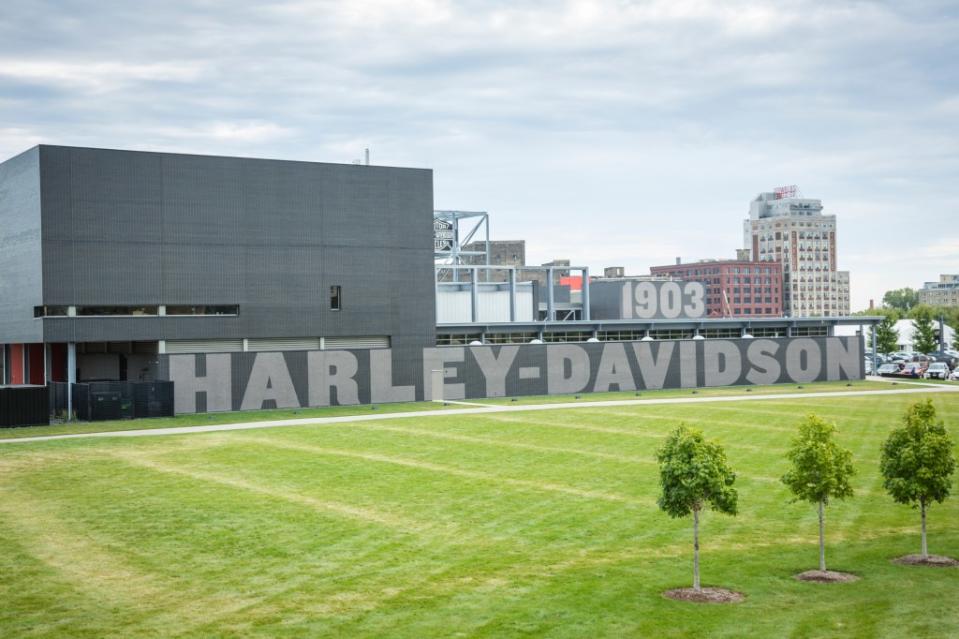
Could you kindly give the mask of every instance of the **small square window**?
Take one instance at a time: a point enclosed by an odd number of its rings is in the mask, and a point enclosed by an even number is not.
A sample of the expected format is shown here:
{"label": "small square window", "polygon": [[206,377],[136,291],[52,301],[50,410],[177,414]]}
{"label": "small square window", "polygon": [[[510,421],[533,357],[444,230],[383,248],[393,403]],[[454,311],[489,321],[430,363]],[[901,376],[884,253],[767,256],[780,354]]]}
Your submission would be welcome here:
{"label": "small square window", "polygon": [[341,286],[337,285],[330,286],[330,310],[338,311],[341,310],[342,304]]}

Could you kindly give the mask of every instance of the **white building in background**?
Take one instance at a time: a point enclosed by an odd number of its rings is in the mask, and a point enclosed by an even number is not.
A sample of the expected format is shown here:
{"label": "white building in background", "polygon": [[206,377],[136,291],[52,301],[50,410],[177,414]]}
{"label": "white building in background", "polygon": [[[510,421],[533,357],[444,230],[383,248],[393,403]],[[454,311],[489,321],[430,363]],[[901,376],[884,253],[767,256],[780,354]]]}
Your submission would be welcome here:
{"label": "white building in background", "polygon": [[922,288],[918,292],[920,303],[935,306],[959,306],[959,274],[941,274],[939,282],[926,282]]}
{"label": "white building in background", "polygon": [[[898,335],[897,350],[911,352],[916,351],[914,344],[915,325],[912,319],[903,319],[896,322],[895,327]],[[835,328],[835,336],[850,336],[855,335],[862,330],[866,340],[865,346],[867,351],[871,349],[870,337],[868,328],[854,325],[842,325]],[[955,340],[956,333],[954,329],[948,325],[944,324],[945,342],[946,349],[950,349]],[[939,331],[939,321],[934,321],[934,329],[938,339]]]}
{"label": "white building in background", "polygon": [[750,251],[754,260],[767,261],[780,261],[783,269],[783,310],[786,315],[794,317],[823,316],[847,316],[850,311],[849,271],[839,271],[836,246],[836,215],[822,215],[822,200],[798,197],[795,186],[777,189],[773,192],[761,193],[751,202],[749,218],[744,221],[744,247]]}

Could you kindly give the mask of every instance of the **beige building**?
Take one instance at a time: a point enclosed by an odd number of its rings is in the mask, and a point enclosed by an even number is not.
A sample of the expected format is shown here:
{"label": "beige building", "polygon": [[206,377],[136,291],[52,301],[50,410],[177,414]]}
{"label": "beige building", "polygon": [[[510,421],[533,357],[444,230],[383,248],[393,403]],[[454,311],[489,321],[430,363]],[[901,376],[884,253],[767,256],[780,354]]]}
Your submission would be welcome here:
{"label": "beige building", "polygon": [[935,306],[959,306],[959,274],[941,274],[939,282],[926,282],[922,288],[918,292],[920,303]]}
{"label": "beige building", "polygon": [[823,214],[821,200],[797,197],[794,189],[759,194],[751,203],[749,218],[744,221],[744,246],[756,261],[780,261],[783,271],[783,311],[788,317],[828,316],[847,316],[850,311],[850,295],[849,272],[838,270],[836,243],[836,216]]}

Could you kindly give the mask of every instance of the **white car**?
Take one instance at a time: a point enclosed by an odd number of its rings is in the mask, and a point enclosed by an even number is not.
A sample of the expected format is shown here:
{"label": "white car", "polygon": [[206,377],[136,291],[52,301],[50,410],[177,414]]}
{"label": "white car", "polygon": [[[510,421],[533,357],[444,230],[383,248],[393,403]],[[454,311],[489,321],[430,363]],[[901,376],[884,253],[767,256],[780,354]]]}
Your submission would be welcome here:
{"label": "white car", "polygon": [[933,379],[933,378],[945,380],[949,378],[950,370],[945,362],[933,362],[929,364],[924,376],[927,379]]}

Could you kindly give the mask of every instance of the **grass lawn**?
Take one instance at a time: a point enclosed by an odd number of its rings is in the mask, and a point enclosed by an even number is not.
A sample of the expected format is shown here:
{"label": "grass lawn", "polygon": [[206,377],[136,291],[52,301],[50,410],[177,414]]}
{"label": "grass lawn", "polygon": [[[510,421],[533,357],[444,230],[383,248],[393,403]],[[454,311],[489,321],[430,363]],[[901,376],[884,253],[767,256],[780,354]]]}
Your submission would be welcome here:
{"label": "grass lawn", "polygon": [[[173,417],[108,421],[63,423],[50,425],[0,429],[0,440],[49,435],[74,434],[190,426],[197,426],[291,419],[337,417],[369,414],[374,411],[381,413],[407,412],[463,407],[455,403],[447,406],[431,402],[411,402],[375,405],[348,406],[191,414],[180,415]],[[695,394],[701,396],[737,395],[746,392],[758,394],[862,390],[886,390],[894,388],[889,382],[856,381],[852,382],[824,382],[801,385],[781,384],[777,385],[697,389]],[[575,401],[637,400],[693,396],[693,391],[689,389],[643,391],[638,395],[634,392],[585,393],[581,395],[528,396],[514,399],[521,404],[561,403]],[[506,404],[513,405],[513,398],[481,400],[465,400],[470,403],[501,405]]]}
{"label": "grass lawn", "polygon": [[388,404],[349,406],[339,406],[295,409],[273,409],[254,411],[187,414],[170,417],[84,422],[62,423],[45,426],[34,426],[0,429],[0,439],[6,439],[50,435],[90,433],[189,426],[197,426],[292,419],[335,417],[369,414],[374,411],[384,413],[436,410],[454,407],[430,402],[389,403]]}
{"label": "grass lawn", "polygon": [[[918,514],[885,496],[877,471],[879,443],[916,395],[818,398],[796,398],[742,403],[635,406],[460,416],[441,415],[372,422],[133,439],[65,440],[0,446],[0,637],[564,637],[959,637],[959,570],[898,566],[890,558],[919,551]],[[670,519],[656,509],[657,473],[653,455],[666,433],[683,420],[723,443],[739,476],[740,514],[736,519],[707,512],[701,523],[703,582],[745,592],[744,603],[722,606],[669,601],[660,592],[691,584],[691,521]],[[783,454],[800,416],[812,410],[839,423],[841,443],[853,450],[858,470],[855,498],[827,509],[827,564],[863,577],[855,583],[824,585],[794,581],[792,574],[817,566],[815,507],[792,502],[778,478],[786,469]],[[930,552],[959,557],[959,496],[929,510]],[[955,439],[959,439],[959,394],[930,394]]]}

